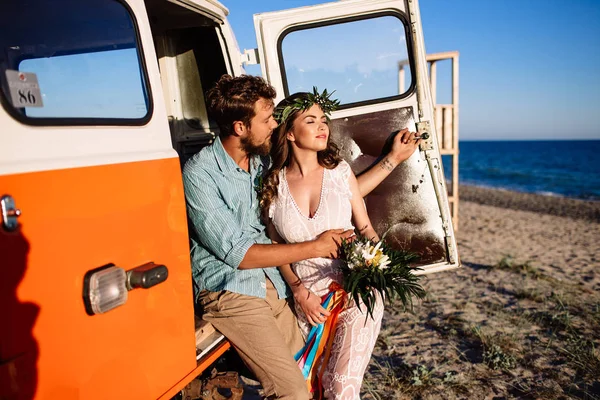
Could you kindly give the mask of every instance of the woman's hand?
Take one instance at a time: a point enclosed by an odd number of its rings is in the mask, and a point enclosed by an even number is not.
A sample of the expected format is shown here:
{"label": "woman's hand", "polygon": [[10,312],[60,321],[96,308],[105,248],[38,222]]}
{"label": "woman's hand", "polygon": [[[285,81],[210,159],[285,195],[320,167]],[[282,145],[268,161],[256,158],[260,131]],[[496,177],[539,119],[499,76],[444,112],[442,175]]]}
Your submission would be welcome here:
{"label": "woman's hand", "polygon": [[321,299],[315,294],[302,285],[293,290],[294,298],[296,302],[300,307],[306,316],[308,321],[312,326],[316,326],[321,323],[325,322],[328,316],[330,316],[330,312],[321,306]]}
{"label": "woman's hand", "polygon": [[390,155],[393,159],[397,166],[397,164],[401,163],[410,157],[415,151],[418,147],[421,142],[421,140],[416,132],[411,132],[406,128],[404,128],[395,135]]}

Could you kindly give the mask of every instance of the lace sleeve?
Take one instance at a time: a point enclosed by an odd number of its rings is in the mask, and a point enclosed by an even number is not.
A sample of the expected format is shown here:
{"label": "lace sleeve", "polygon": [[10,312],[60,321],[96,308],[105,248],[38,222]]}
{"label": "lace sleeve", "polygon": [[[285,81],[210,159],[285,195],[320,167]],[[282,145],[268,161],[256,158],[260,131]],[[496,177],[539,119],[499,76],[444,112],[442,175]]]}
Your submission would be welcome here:
{"label": "lace sleeve", "polygon": [[273,219],[274,213],[274,202],[272,202],[269,206],[268,213],[268,217],[269,219]]}
{"label": "lace sleeve", "polygon": [[278,175],[279,179],[279,183],[277,189],[277,197],[274,198],[269,206],[268,213],[268,215],[269,219],[273,219],[278,206],[280,203],[285,192],[282,189],[282,185],[284,184],[283,179],[283,170],[281,170]]}

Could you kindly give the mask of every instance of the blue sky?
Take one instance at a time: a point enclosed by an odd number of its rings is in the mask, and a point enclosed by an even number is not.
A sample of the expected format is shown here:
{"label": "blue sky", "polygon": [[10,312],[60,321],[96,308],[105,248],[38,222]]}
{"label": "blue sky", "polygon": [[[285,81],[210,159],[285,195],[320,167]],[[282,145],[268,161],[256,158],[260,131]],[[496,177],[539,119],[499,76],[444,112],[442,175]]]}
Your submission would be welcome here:
{"label": "blue sky", "polygon": [[27,108],[27,116],[32,117],[76,117],[83,116],[89,118],[127,118],[136,119],[143,118],[147,113],[144,90],[142,84],[136,49],[122,49],[109,51],[30,59],[22,61],[19,66],[21,71],[35,72],[43,90],[43,108]]}
{"label": "blue sky", "polygon": [[[477,139],[600,139],[600,0],[573,0],[568,2],[555,0],[455,0],[420,0],[426,48],[428,53],[456,50],[460,51],[460,136],[462,140]],[[323,3],[321,0],[222,0],[231,12],[229,18],[241,49],[257,47],[252,16],[256,13]],[[449,74],[440,67],[440,79]],[[448,97],[447,91],[441,91],[440,98]]]}

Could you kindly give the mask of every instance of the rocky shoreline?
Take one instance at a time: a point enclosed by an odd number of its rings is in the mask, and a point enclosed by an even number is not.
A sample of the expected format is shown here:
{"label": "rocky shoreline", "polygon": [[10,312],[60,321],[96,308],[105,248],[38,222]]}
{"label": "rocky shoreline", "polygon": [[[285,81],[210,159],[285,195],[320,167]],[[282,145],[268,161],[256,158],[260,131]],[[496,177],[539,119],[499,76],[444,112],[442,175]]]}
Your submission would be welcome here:
{"label": "rocky shoreline", "polygon": [[466,201],[503,208],[534,212],[597,222],[600,222],[600,201],[589,201],[562,197],[518,192],[499,189],[494,189],[468,185],[461,185],[459,189],[459,197],[461,201]]}

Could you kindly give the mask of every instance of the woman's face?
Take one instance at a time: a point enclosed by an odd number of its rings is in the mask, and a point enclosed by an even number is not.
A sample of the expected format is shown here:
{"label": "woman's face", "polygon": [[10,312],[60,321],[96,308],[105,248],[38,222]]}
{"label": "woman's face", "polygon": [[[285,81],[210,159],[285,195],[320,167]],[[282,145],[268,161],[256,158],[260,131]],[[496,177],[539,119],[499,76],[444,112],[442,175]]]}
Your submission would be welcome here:
{"label": "woman's face", "polygon": [[293,143],[297,148],[301,149],[312,150],[316,152],[327,149],[329,134],[329,128],[327,118],[319,106],[315,104],[307,110],[297,115],[292,128],[287,134],[287,139]]}

